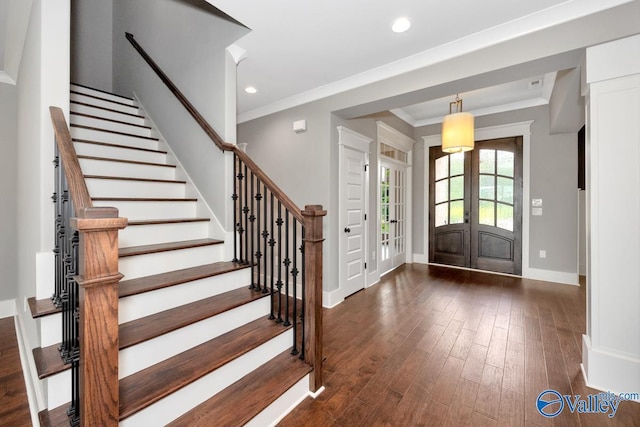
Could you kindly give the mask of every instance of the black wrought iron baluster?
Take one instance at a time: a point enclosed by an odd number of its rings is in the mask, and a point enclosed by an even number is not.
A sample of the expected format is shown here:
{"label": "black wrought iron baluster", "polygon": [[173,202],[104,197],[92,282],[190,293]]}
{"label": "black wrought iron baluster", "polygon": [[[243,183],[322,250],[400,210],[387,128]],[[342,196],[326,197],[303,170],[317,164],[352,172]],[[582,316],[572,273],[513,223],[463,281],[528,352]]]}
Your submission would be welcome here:
{"label": "black wrought iron baluster", "polygon": [[54,166],[54,191],[52,198],[54,205],[54,246],[53,250],[54,258],[54,291],[51,297],[52,303],[59,308],[62,306],[60,297],[62,284],[62,259],[61,255],[62,247],[62,241],[63,237],[62,232],[63,228],[62,207],[61,194],[62,196],[62,185],[60,159],[57,144],[55,144],[55,157],[53,162]]}
{"label": "black wrought iron baluster", "polygon": [[292,238],[293,258],[293,267],[291,271],[293,279],[292,278],[293,288],[293,311],[292,315],[293,325],[293,347],[291,352],[292,356],[298,354],[297,343],[297,331],[298,327],[297,310],[297,278],[298,274],[297,265],[297,258],[298,256],[296,252],[297,243],[297,232],[298,224],[297,220],[293,220],[293,234]]}
{"label": "black wrought iron baluster", "polygon": [[263,191],[263,197],[264,229],[262,233],[263,241],[263,265],[264,267],[262,293],[268,293],[267,276],[267,247],[269,234],[268,229],[268,201],[267,194],[268,190],[266,184],[264,184]]}
{"label": "black wrought iron baluster", "polygon": [[245,248],[244,257],[244,262],[247,263],[249,262],[249,251],[248,244],[249,222],[248,216],[249,212],[248,199],[249,198],[248,193],[249,188],[248,183],[249,176],[248,175],[248,169],[246,164],[244,164],[244,177],[245,175],[244,184],[244,207],[243,205],[244,223],[245,230],[244,237],[244,250]]}
{"label": "black wrought iron baluster", "polygon": [[275,293],[274,290],[275,270],[274,268],[275,264],[274,255],[275,251],[274,247],[276,242],[274,238],[274,195],[272,192],[270,195],[270,201],[271,205],[270,210],[270,231],[271,237],[269,241],[271,255],[270,259],[271,263],[270,274],[270,313],[269,320],[275,320],[274,309],[275,304],[274,297]]}
{"label": "black wrought iron baluster", "polygon": [[238,236],[239,244],[239,257],[238,262],[244,263],[243,255],[244,241],[244,234],[245,230],[243,226],[242,217],[243,219],[242,211],[243,183],[245,176],[242,172],[242,165],[240,162],[238,165],[238,172],[236,176],[237,180],[238,201],[237,205],[237,209],[238,219],[236,224]]}
{"label": "black wrought iron baluster", "polygon": [[282,279],[282,227],[283,223],[282,214],[282,203],[278,200],[278,218],[276,222],[278,229],[278,237],[277,241],[278,249],[278,269],[277,286],[278,306],[278,310],[277,323],[283,323],[282,314],[282,288],[283,284]]}
{"label": "black wrought iron baluster", "polygon": [[251,276],[251,280],[250,289],[256,289],[255,268],[254,256],[255,240],[255,223],[256,219],[255,210],[255,201],[254,182],[256,178],[253,172],[250,170],[250,197],[249,195],[250,200],[249,223],[249,242],[250,248],[249,252],[248,261],[250,264]]}
{"label": "black wrought iron baluster", "polygon": [[238,196],[238,157],[236,153],[234,153],[233,165],[234,187],[232,196],[233,204],[233,224],[234,228],[233,239],[233,253],[234,255],[233,262],[238,262],[238,247],[237,235],[238,225],[237,221],[239,205]]}
{"label": "black wrought iron baluster", "polygon": [[289,316],[290,280],[290,275],[289,266],[291,265],[291,261],[289,257],[289,247],[291,243],[289,239],[289,217],[290,215],[288,210],[285,210],[285,258],[283,262],[285,269],[285,292],[284,296],[285,302],[285,319],[283,325],[286,326],[290,326]]}
{"label": "black wrought iron baluster", "polygon": [[300,315],[301,329],[301,347],[299,359],[304,360],[305,358],[305,336],[306,332],[305,323],[306,297],[306,291],[305,268],[306,264],[304,247],[305,243],[305,227],[301,223],[301,238],[302,242],[300,247],[301,257],[301,272],[302,278],[301,283],[301,311]]}
{"label": "black wrought iron baluster", "polygon": [[257,274],[255,282],[255,290],[260,291],[262,290],[260,279],[261,279],[261,260],[263,255],[260,249],[260,241],[261,213],[261,205],[262,195],[260,191],[261,184],[260,180],[256,177],[256,185],[257,191],[255,195],[256,205],[255,215],[256,219],[255,233],[252,229],[252,240],[256,238],[256,250],[255,254],[256,262],[255,261]]}

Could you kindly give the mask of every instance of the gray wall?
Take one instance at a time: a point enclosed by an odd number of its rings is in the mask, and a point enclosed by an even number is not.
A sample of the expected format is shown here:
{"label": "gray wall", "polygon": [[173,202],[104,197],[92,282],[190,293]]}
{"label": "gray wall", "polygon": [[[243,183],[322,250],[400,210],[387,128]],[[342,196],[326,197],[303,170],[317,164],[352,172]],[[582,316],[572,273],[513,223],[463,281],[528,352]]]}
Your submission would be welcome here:
{"label": "gray wall", "polygon": [[[543,216],[530,216],[530,267],[561,272],[577,273],[578,245],[577,149],[577,133],[550,134],[549,123],[549,108],[544,106],[475,118],[476,128],[533,120],[531,127],[530,164],[530,197],[543,199]],[[427,236],[421,224],[414,223],[414,253],[424,253],[424,240]],[[424,215],[422,202],[420,198],[425,189],[414,185],[414,213],[418,218]],[[440,126],[434,125],[415,129],[416,140],[428,135],[440,134]],[[423,172],[417,166],[414,170],[414,182],[427,182]],[[420,141],[419,149],[415,150],[416,156],[424,157],[424,144]],[[539,250],[546,250],[548,256],[544,259],[539,258]]]}
{"label": "gray wall", "polygon": [[0,211],[0,224],[4,224],[0,228],[0,278],[0,301],[16,298],[17,294],[17,258],[16,254],[17,240],[17,229],[15,225],[17,221],[17,203],[18,195],[16,183],[17,179],[17,89],[14,85],[0,84],[0,148],[2,152],[0,159],[0,200],[3,200],[3,207]]}
{"label": "gray wall", "polygon": [[162,83],[125,38],[125,32],[132,33],[140,44],[220,135],[225,135],[225,99],[227,91],[225,73],[226,47],[247,32],[246,28],[230,22],[213,14],[205,1],[155,0],[115,0],[113,20],[113,69],[114,91],[126,95],[136,94],[205,199],[223,225],[228,223],[225,210],[227,191],[221,183],[226,182],[224,156]]}
{"label": "gray wall", "polygon": [[71,81],[106,91],[112,91],[113,82],[112,57],[113,0],[71,0]]}

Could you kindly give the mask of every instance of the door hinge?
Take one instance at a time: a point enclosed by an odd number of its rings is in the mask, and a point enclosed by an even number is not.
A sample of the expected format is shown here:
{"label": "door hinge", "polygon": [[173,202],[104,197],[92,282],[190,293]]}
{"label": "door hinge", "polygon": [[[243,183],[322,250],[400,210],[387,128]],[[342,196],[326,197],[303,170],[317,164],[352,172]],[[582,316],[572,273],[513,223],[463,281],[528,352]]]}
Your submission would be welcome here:
{"label": "door hinge", "polygon": [[367,219],[367,215],[365,212],[364,217],[365,222]]}
{"label": "door hinge", "polygon": [[367,264],[365,261],[364,266],[365,271],[367,268]]}
{"label": "door hinge", "polygon": [[368,164],[364,164],[364,170],[366,173],[368,166]]}

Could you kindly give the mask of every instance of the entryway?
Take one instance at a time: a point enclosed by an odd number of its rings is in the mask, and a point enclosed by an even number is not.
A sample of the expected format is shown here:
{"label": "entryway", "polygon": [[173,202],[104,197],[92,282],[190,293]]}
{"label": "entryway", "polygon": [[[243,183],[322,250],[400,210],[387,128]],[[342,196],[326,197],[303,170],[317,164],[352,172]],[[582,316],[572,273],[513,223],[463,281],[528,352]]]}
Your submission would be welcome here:
{"label": "entryway", "polygon": [[442,152],[440,147],[431,147],[429,154],[429,262],[445,264],[520,275],[522,271],[522,221],[523,165],[522,160],[523,144],[522,137],[511,137],[476,142],[476,148],[469,152],[448,154]]}

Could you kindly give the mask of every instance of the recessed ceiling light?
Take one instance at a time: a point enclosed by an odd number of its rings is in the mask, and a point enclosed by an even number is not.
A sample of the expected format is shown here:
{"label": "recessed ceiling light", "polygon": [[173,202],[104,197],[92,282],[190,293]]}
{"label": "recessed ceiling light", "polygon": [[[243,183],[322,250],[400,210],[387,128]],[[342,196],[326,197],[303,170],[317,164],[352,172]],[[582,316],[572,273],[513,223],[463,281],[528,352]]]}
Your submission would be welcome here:
{"label": "recessed ceiling light", "polygon": [[410,28],[411,24],[409,20],[405,17],[401,17],[396,19],[393,23],[392,27],[392,31],[396,32],[397,33],[401,33],[406,31]]}
{"label": "recessed ceiling light", "polygon": [[250,93],[248,94],[253,94],[257,93],[257,89],[256,88],[252,86],[249,86],[245,88],[245,92]]}

